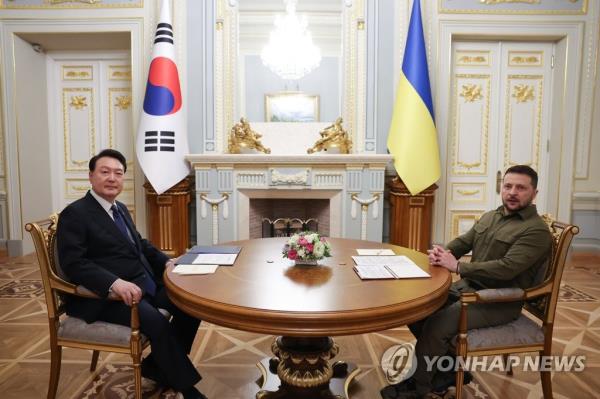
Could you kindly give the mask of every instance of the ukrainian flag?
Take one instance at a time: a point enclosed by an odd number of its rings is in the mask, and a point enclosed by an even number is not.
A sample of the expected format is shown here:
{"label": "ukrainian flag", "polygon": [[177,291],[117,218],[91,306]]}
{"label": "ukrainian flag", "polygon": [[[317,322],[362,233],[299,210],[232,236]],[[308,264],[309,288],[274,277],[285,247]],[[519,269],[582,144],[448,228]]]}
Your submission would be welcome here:
{"label": "ukrainian flag", "polygon": [[412,194],[416,195],[437,181],[440,177],[440,162],[433,108],[428,71],[419,0],[414,0],[407,38],[401,74],[396,94],[396,100],[389,132],[387,144],[388,150],[394,157],[394,166],[399,176]]}

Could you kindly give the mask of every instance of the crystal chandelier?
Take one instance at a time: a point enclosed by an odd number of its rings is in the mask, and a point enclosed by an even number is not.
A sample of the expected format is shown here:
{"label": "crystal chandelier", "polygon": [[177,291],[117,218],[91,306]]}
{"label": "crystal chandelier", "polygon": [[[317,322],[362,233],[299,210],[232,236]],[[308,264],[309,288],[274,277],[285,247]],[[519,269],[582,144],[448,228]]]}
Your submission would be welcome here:
{"label": "crystal chandelier", "polygon": [[296,6],[297,0],[283,0],[286,5],[286,13],[283,17],[276,15],[274,23],[275,28],[270,34],[270,39],[267,45],[262,49],[261,55],[262,63],[284,80],[296,80],[301,78],[319,66],[321,59],[320,49],[314,45],[310,32],[307,29],[306,16],[299,18],[296,14]]}

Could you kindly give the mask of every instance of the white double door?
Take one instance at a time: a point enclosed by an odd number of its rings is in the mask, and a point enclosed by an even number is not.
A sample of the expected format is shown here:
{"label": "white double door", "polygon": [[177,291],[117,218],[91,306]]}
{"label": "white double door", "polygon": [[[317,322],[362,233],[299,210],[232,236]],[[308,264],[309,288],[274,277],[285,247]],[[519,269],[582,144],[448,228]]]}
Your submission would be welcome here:
{"label": "white double door", "polygon": [[446,242],[469,229],[482,213],[501,205],[500,191],[503,173],[508,167],[518,164],[529,165],[538,172],[540,179],[536,204],[540,213],[547,213],[552,190],[557,190],[555,177],[549,173],[550,146],[560,146],[560,142],[550,142],[552,127],[553,91],[558,87],[553,80],[556,59],[554,43],[546,42],[458,41],[452,44],[452,66],[450,88],[446,173],[446,219],[444,235]]}
{"label": "white double door", "polygon": [[131,70],[128,52],[118,52],[102,53],[50,53],[48,67],[48,96],[50,100],[51,138],[53,171],[52,176],[54,189],[53,196],[54,208],[59,211],[71,202],[83,196],[90,187],[88,176],[88,162],[90,158],[104,148],[114,148],[126,155],[128,166],[123,192],[119,199],[127,204],[131,211],[135,210],[133,184],[134,145],[135,133],[132,129],[132,119]]}

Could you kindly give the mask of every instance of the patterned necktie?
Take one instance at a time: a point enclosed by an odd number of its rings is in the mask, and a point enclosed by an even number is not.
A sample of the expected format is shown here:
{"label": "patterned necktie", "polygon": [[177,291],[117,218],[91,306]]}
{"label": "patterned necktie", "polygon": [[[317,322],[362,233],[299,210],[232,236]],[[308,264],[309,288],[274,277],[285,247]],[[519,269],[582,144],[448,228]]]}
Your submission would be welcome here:
{"label": "patterned necktie", "polygon": [[[111,208],[113,215],[114,221],[121,233],[126,237],[133,243],[133,239],[127,227],[123,217],[118,207],[114,203]],[[142,262],[145,272],[145,277],[142,283],[144,291],[150,295],[154,296],[156,292],[156,284],[152,278],[152,273],[145,264],[146,263]],[[140,255],[143,256],[143,254]]]}

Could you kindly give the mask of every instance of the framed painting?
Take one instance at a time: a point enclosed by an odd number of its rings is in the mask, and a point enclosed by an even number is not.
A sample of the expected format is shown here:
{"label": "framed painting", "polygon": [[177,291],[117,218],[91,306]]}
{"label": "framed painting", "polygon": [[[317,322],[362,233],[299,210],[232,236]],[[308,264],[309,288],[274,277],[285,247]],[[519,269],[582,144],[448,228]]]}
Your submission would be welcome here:
{"label": "framed painting", "polygon": [[265,121],[270,122],[319,122],[319,95],[311,95],[301,92],[291,92],[288,91],[270,94],[265,94]]}

